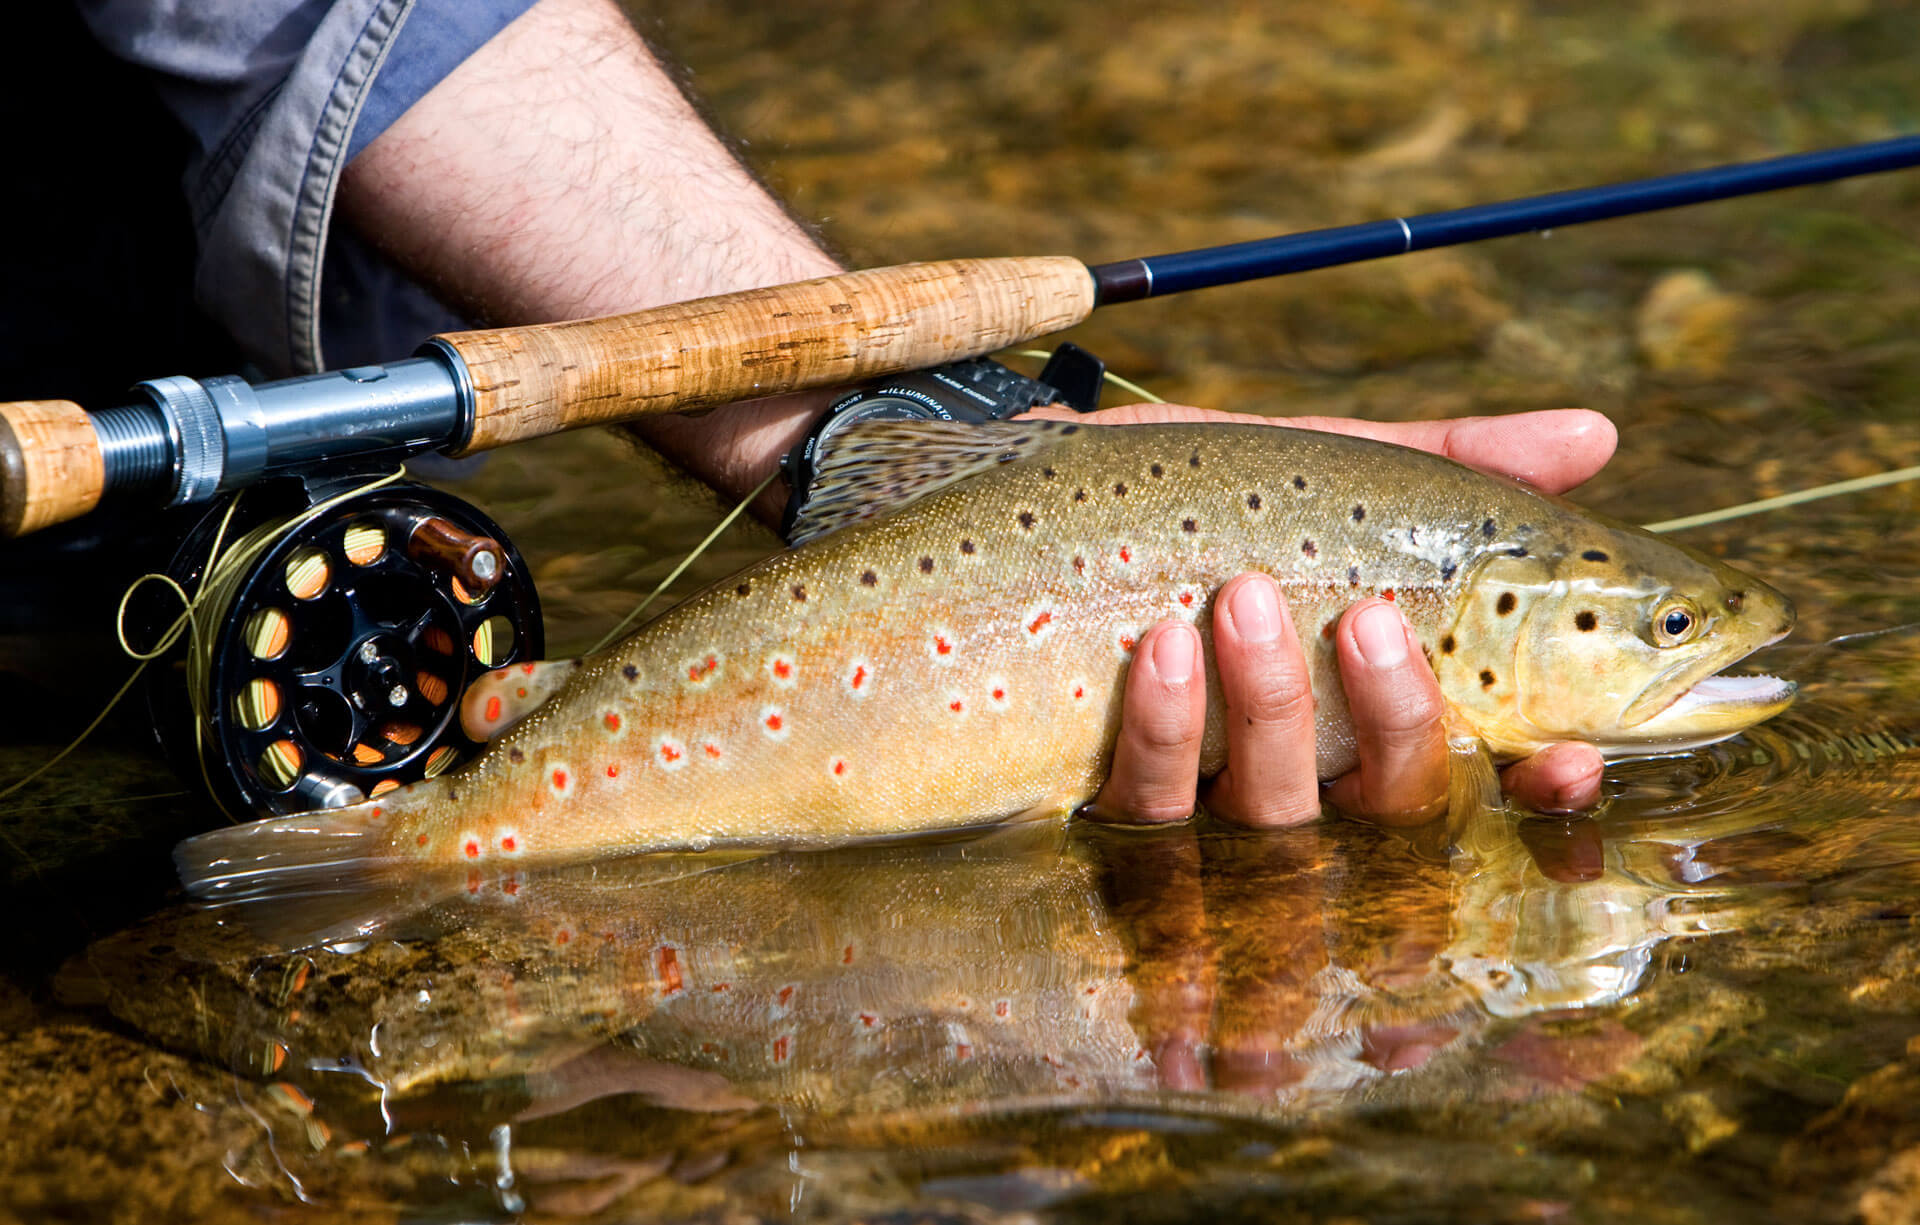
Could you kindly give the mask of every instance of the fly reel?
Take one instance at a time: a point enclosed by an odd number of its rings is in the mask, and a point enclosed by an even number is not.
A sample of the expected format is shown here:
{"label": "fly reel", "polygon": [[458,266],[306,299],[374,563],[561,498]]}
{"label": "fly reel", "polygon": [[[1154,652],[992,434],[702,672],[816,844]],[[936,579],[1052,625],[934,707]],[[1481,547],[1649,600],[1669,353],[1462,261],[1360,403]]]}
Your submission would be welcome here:
{"label": "fly reel", "polygon": [[[161,742],[185,777],[203,777],[237,818],[345,806],[441,772],[473,755],[479,745],[462,731],[458,708],[466,686],[487,670],[539,658],[544,645],[538,598],[524,563],[495,523],[470,504],[426,485],[398,481],[369,489],[361,476],[280,479],[249,488],[223,534],[223,501],[188,534],[167,573],[201,601],[201,641],[159,672],[147,696]],[[219,537],[223,555],[241,560],[207,566]]]}

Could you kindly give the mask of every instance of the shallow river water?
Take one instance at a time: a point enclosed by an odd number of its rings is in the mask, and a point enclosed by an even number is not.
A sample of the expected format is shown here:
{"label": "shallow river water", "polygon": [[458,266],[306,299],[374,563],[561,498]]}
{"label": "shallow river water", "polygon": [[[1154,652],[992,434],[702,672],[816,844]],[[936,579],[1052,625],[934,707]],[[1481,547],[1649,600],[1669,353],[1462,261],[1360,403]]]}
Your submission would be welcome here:
{"label": "shallow river water", "polygon": [[[400,920],[377,940],[287,955],[256,929],[178,903],[166,849],[216,817],[147,751],[131,716],[0,807],[8,943],[0,954],[0,1219],[1167,1220],[1912,1220],[1920,1217],[1920,531],[1920,490],[1907,485],[1686,533],[1685,540],[1756,572],[1796,600],[1801,628],[1761,664],[1802,682],[1804,699],[1782,719],[1715,749],[1611,768],[1604,808],[1574,821],[1485,814],[1447,855],[1342,820],[1271,836],[1196,824],[1158,833],[1022,827],[978,838],[801,854],[640,857],[394,901]],[[1067,252],[1095,262],[1881,137],[1920,127],[1910,74],[1920,10],[1867,0],[1607,4],[1369,1],[1339,5],[847,3],[819,13],[736,0],[669,0],[647,18],[760,170],[857,265],[956,255]],[[1165,398],[1220,407],[1410,418],[1588,404],[1620,423],[1621,454],[1577,499],[1621,518],[1652,521],[1920,461],[1920,175],[1891,175],[1111,309],[1071,336]],[[455,484],[510,531],[536,573],[555,656],[597,639],[722,512],[602,436],[518,446]],[[64,744],[113,684],[114,662],[48,699],[58,716],[0,751],[0,783]],[[698,564],[686,591],[774,548],[772,536],[739,528]]]}

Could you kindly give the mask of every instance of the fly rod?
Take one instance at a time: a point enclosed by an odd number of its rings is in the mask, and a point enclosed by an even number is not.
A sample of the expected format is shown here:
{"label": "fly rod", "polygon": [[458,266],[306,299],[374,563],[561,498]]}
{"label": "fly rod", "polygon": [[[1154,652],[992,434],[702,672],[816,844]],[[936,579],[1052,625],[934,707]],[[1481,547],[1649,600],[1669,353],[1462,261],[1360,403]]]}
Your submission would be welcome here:
{"label": "fly rod", "polygon": [[1088,266],[1070,256],[961,259],[866,270],[596,319],[444,334],[432,338],[411,359],[257,384],[233,377],[154,379],[136,385],[134,402],[93,413],[61,400],[0,403],[0,535],[17,536],[85,514],[108,493],[170,506],[197,503],[271,475],[354,459],[396,457],[436,448],[458,456],[565,430],[812,388],[835,387],[976,356],[1073,326],[1103,305],[1918,165],[1920,135],[1216,247]]}

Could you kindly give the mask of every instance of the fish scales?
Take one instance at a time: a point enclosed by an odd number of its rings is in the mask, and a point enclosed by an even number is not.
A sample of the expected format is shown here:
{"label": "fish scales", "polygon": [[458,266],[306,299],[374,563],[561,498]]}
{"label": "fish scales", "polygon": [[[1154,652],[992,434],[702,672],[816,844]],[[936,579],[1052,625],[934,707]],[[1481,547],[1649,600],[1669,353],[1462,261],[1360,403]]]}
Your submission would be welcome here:
{"label": "fish scales", "polygon": [[[1354,738],[1338,679],[1333,626],[1352,601],[1372,593],[1394,598],[1436,664],[1449,699],[1488,704],[1521,681],[1512,651],[1455,649],[1455,636],[1492,640],[1528,617],[1510,615],[1519,589],[1530,613],[1568,580],[1565,564],[1584,566],[1612,589],[1649,585],[1670,555],[1707,567],[1650,537],[1621,544],[1623,529],[1436,456],[1337,435],[1262,426],[1181,425],[1096,428],[1036,422],[979,427],[892,423],[870,431],[869,466],[918,464],[918,499],[777,554],[691,598],[607,652],[573,664],[526,666],[509,702],[540,703],[465,769],[333,815],[280,822],[284,848],[236,844],[227,830],[180,859],[191,881],[241,862],[270,869],[321,859],[484,860],[730,843],[825,841],[973,825],[1029,810],[1067,810],[1090,797],[1107,771],[1130,653],[1147,627],[1168,616],[1188,619],[1208,638],[1213,592],[1241,571],[1264,570],[1280,582],[1313,674],[1319,775],[1331,778],[1355,764]],[[1209,666],[1205,771],[1222,764],[1224,740],[1219,682]],[[1553,561],[1546,585],[1517,573],[1499,608],[1483,576],[1490,563],[1534,567]],[[1752,620],[1785,603],[1759,583],[1736,575]],[[1766,639],[1753,637],[1712,664],[1715,671]]]}

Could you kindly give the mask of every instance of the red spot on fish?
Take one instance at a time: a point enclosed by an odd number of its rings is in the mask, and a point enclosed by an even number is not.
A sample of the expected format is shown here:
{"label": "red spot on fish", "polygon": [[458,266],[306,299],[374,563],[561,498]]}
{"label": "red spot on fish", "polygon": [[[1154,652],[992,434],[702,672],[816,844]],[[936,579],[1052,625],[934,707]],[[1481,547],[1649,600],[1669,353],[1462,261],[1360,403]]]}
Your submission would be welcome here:
{"label": "red spot on fish", "polygon": [[1084,574],[1086,564],[1083,558],[1079,556],[1075,556],[1072,560],[1072,564],[1076,574]]}
{"label": "red spot on fish", "polygon": [[477,894],[481,886],[481,875],[477,868],[469,871],[467,878],[467,891],[471,894]]}
{"label": "red spot on fish", "polygon": [[617,778],[619,774],[619,766],[616,764],[609,764],[606,769],[606,775],[610,778]]}
{"label": "red spot on fish", "polygon": [[515,896],[519,891],[519,882],[516,876],[509,876],[502,883],[502,891],[511,896]]}
{"label": "red spot on fish", "polygon": [[722,756],[722,751],[718,745],[713,743],[709,743],[704,746],[704,750],[707,756],[711,759],[718,759]]}
{"label": "red spot on fish", "polygon": [[660,747],[660,754],[663,760],[670,763],[680,760],[682,752],[674,745],[670,743],[662,743]]}
{"label": "red spot on fish", "polygon": [[480,854],[480,847],[478,841],[470,839],[464,846],[465,854],[470,858],[478,858]]}
{"label": "red spot on fish", "polygon": [[1119,638],[1119,644],[1122,651],[1130,654],[1135,648],[1136,644],[1136,640],[1134,636],[1130,634],[1122,634]]}
{"label": "red spot on fish", "polygon": [[1051,623],[1052,617],[1050,611],[1042,611],[1028,626],[1028,633],[1037,634],[1045,627]]}
{"label": "red spot on fish", "polygon": [[877,1025],[879,1019],[876,1015],[862,1012],[858,1016],[864,1027],[871,1028]]}
{"label": "red spot on fish", "polygon": [[1382,593],[1382,598],[1390,602],[1396,601],[1395,591],[1391,588],[1387,588]]}
{"label": "red spot on fish", "polygon": [[688,676],[690,681],[698,681],[712,674],[718,667],[717,656],[709,655],[704,659],[688,666]]}
{"label": "red spot on fish", "polygon": [[768,730],[778,732],[781,728],[783,723],[782,716],[777,713],[766,715],[764,722]]}
{"label": "red spot on fish", "polygon": [[564,790],[568,786],[569,778],[567,771],[563,769],[557,769],[553,771],[552,780],[555,788]]}
{"label": "red spot on fish", "polygon": [[1132,559],[1130,549],[1124,546],[1119,549],[1119,560],[1124,564],[1130,563]]}
{"label": "red spot on fish", "polygon": [[854,957],[854,946],[850,944],[845,947],[843,954],[843,964],[852,964]]}
{"label": "red spot on fish", "polygon": [[1182,592],[1178,598],[1180,604],[1185,607],[1192,607],[1194,600],[1194,594],[1191,592]]}
{"label": "red spot on fish", "polygon": [[677,950],[669,946],[663,946],[658,951],[657,960],[659,976],[662,986],[662,995],[669,996],[681,993],[684,985],[683,978],[678,962]]}
{"label": "red spot on fish", "polygon": [[952,650],[952,646],[944,637],[936,636],[934,641],[937,654],[942,655],[950,654]]}
{"label": "red spot on fish", "polygon": [[603,722],[609,731],[618,731],[621,726],[621,720],[619,714],[612,712],[608,712],[604,717]]}
{"label": "red spot on fish", "polygon": [[379,806],[375,806],[370,812],[369,817],[372,820],[380,820],[383,814],[383,808]]}
{"label": "red spot on fish", "polygon": [[787,660],[776,660],[773,665],[773,672],[779,679],[786,679],[790,677],[792,672],[792,666]]}
{"label": "red spot on fish", "polygon": [[776,997],[778,1004],[784,1007],[788,1005],[796,989],[791,985],[781,987],[777,992]]}
{"label": "red spot on fish", "polygon": [[1084,686],[1076,685],[1073,691],[1073,697],[1076,699],[1082,699],[1085,693]]}
{"label": "red spot on fish", "polygon": [[713,985],[710,989],[712,993],[717,993],[728,992],[731,988],[731,984],[726,982],[721,982]]}
{"label": "red spot on fish", "polygon": [[501,845],[502,850],[510,853],[517,850],[517,839],[512,835],[502,838]]}
{"label": "red spot on fish", "polygon": [[518,687],[516,690],[517,697],[524,699],[528,696],[528,692],[526,688],[522,687]]}
{"label": "red spot on fish", "polygon": [[555,942],[559,944],[568,944],[573,936],[569,930],[563,929],[556,933]]}
{"label": "red spot on fish", "polygon": [[535,666],[533,663],[526,663],[522,665],[523,673],[530,676],[535,672]]}
{"label": "red spot on fish", "polygon": [[857,690],[862,687],[867,675],[867,670],[864,665],[857,665],[851,679],[850,683],[852,688]]}
{"label": "red spot on fish", "polygon": [[832,773],[837,776],[844,775],[846,768],[846,764],[844,760],[840,759],[834,759],[832,766]]}
{"label": "red spot on fish", "polygon": [[954,699],[949,704],[950,710],[955,713],[961,713],[964,708],[962,700],[958,699]]}
{"label": "red spot on fish", "polygon": [[501,715],[501,703],[498,696],[490,696],[487,701],[484,710],[484,717],[489,722],[498,721]]}
{"label": "red spot on fish", "polygon": [[1001,1000],[995,1002],[995,1015],[1000,1018],[1004,1019],[1010,1016],[1010,1002],[1006,1000]]}
{"label": "red spot on fish", "polygon": [[424,847],[428,845],[429,840],[428,835],[423,833],[417,836],[417,845]]}
{"label": "red spot on fish", "polygon": [[775,1062],[784,1062],[789,1058],[790,1044],[790,1038],[786,1034],[775,1038],[772,1044],[772,1054]]}
{"label": "red spot on fish", "polygon": [[956,1058],[960,1060],[966,1060],[971,1058],[972,1054],[972,1045],[965,1043],[956,1043],[954,1048]]}
{"label": "red spot on fish", "polygon": [[1094,995],[1097,991],[1097,986],[1090,985],[1085,989],[1085,993],[1089,995]]}
{"label": "red spot on fish", "polygon": [[1006,694],[1004,688],[995,687],[991,692],[992,699],[997,702],[1005,700]]}

